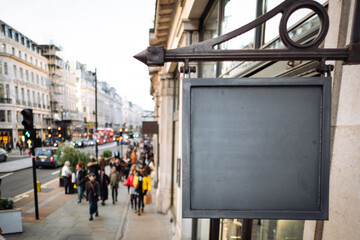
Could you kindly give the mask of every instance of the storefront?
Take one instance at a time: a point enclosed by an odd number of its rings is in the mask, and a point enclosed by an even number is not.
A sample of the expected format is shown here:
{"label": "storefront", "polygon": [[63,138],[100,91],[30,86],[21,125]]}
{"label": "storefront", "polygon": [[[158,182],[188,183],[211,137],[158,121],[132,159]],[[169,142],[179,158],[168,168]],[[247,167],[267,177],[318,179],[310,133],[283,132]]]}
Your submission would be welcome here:
{"label": "storefront", "polygon": [[12,148],[14,147],[12,141],[13,138],[12,131],[11,129],[0,129],[0,147],[6,149],[7,149],[10,143],[11,147]]}
{"label": "storefront", "polygon": [[[358,175],[359,165],[356,161],[359,157],[358,145],[353,138],[359,135],[359,119],[355,117],[359,110],[359,105],[355,103],[359,96],[358,66],[344,66],[342,61],[328,62],[335,66],[332,75],[332,115],[330,196],[329,221],[280,220],[256,219],[249,220],[239,219],[201,219],[197,218],[187,219],[182,216],[183,190],[176,174],[183,158],[182,151],[182,75],[178,71],[184,63],[168,62],[162,67],[150,67],[151,81],[151,92],[156,103],[155,113],[159,128],[159,146],[155,152],[159,157],[159,186],[157,194],[157,211],[170,214],[174,229],[174,239],[238,239],[242,239],[243,229],[250,229],[250,237],[246,239],[259,240],[273,240],[290,239],[294,240],[327,239],[355,239],[359,234],[358,228],[359,211],[353,214],[354,209],[359,209],[356,193],[360,183],[353,181]],[[168,16],[163,13],[169,10],[171,3],[159,0],[157,4],[155,27],[150,33],[150,46],[162,45],[166,49],[177,49],[226,34],[250,22],[283,2],[282,0],[261,0],[244,2],[240,0],[179,1],[179,3],[172,2],[174,15]],[[321,75],[316,69],[319,62],[304,60],[303,61],[215,62],[189,62],[190,66],[196,66],[196,73],[190,73],[187,77],[198,78],[225,78],[246,78],[285,77],[315,77]],[[326,8],[330,18],[330,27],[325,39],[318,48],[345,48],[350,41],[352,23],[356,1],[345,2],[316,0]],[[265,49],[275,49],[286,48],[278,37],[281,13],[258,27],[230,40],[214,46],[214,50]],[[292,14],[287,23],[288,35],[295,43],[307,44],[317,37],[322,28],[318,16],[308,9],[299,9]],[[234,179],[234,186],[242,184]],[[164,22],[170,22],[168,27]]]}

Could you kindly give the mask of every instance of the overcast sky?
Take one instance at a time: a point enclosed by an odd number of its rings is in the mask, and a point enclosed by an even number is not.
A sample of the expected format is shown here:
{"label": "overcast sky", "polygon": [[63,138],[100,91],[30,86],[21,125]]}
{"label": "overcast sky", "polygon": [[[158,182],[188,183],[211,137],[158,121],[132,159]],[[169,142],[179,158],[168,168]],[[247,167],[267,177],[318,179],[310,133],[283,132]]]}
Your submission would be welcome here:
{"label": "overcast sky", "polygon": [[71,61],[76,60],[87,65],[89,71],[97,68],[98,80],[107,82],[112,86],[116,88],[118,93],[146,110],[154,110],[154,103],[150,94],[150,78],[145,65],[132,57],[146,48],[149,44],[149,29],[153,27],[155,7],[155,0],[26,0],[1,0],[0,19],[32,40],[40,44],[48,43],[52,41],[63,48],[62,56],[66,59]]}

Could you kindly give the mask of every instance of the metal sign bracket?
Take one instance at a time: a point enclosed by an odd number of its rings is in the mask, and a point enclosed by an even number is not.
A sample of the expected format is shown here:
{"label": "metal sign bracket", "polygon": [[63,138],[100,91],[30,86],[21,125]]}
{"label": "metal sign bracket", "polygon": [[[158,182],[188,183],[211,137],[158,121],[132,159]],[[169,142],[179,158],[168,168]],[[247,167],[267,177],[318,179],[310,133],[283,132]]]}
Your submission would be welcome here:
{"label": "metal sign bracket", "polygon": [[[325,65],[325,60],[335,60],[342,61],[346,64],[360,64],[360,45],[359,36],[354,36],[360,34],[354,25],[352,38],[354,42],[350,44],[345,48],[318,48],[325,38],[329,27],[329,18],[326,9],[320,4],[312,0],[285,0],[275,8],[251,22],[233,31],[215,38],[211,39],[188,46],[175,49],[166,50],[163,46],[151,46],[133,57],[137,59],[149,66],[163,66],[165,62],[184,62],[185,64],[181,71],[184,73],[195,72],[195,67],[189,67],[189,62],[216,61],[276,61],[313,60],[320,62],[318,70],[321,72],[327,72],[333,68]],[[215,46],[234,38],[264,23],[275,16],[281,12],[282,15],[279,26],[279,35],[286,48],[284,49],[256,49],[226,50],[216,50]],[[302,44],[294,41],[288,36],[287,23],[291,15],[296,11],[303,8],[311,9],[318,15],[321,26],[318,35],[311,42]],[[355,18],[360,14],[360,9],[356,7]]]}

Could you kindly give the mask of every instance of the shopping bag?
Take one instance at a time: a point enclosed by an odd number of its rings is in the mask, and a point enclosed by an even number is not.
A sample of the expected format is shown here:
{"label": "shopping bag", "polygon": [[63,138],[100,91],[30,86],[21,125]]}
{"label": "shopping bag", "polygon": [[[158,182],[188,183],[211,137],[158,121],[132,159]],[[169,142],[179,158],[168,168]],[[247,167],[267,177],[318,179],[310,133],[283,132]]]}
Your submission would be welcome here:
{"label": "shopping bag", "polygon": [[144,196],[144,201],[145,205],[153,204],[152,203],[152,195],[150,194]]}

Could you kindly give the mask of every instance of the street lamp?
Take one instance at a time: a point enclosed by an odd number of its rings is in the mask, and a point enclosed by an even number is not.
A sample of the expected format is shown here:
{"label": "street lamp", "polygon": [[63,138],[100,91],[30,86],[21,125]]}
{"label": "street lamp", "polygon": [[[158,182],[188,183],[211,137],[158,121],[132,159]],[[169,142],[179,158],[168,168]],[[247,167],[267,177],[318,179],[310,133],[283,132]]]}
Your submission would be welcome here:
{"label": "street lamp", "polygon": [[[95,67],[95,74],[94,72],[95,80],[94,78],[95,84],[95,132],[97,131],[98,127],[98,120],[97,115],[98,117],[97,112],[98,114],[97,107],[97,70]],[[98,141],[96,141],[95,146],[95,151],[96,159],[98,159]]]}

